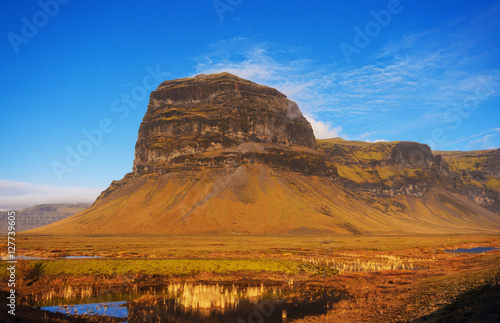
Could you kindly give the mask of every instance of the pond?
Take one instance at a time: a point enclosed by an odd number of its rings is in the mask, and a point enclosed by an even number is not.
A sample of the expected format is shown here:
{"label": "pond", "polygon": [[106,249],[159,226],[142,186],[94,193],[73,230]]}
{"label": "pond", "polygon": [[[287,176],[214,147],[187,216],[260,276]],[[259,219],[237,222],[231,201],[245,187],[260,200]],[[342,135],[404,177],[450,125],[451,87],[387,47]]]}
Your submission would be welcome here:
{"label": "pond", "polygon": [[184,283],[176,282],[160,288],[150,288],[146,291],[142,290],[123,290],[110,294],[69,299],[64,300],[51,298],[50,300],[38,299],[36,305],[42,309],[69,315],[74,314],[101,315],[114,317],[123,322],[239,322],[283,322],[311,315],[320,315],[326,313],[329,308],[339,301],[347,298],[345,294],[334,290],[318,287],[267,286],[262,284],[258,285]]}
{"label": "pond", "polygon": [[477,247],[473,248],[457,249],[449,250],[445,250],[446,252],[453,253],[481,253],[499,249],[500,248],[488,247]]}

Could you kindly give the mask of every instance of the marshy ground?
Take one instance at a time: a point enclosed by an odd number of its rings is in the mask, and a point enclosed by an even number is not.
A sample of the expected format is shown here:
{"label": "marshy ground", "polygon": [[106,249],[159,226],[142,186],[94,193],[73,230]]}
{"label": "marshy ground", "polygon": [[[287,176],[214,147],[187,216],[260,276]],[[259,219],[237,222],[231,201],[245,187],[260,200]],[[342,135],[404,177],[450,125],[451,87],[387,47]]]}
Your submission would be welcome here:
{"label": "marshy ground", "polygon": [[[248,236],[238,235],[216,236],[137,236],[18,236],[16,254],[49,259],[19,261],[18,293],[24,296],[20,302],[31,303],[36,299],[39,304],[55,300],[61,301],[94,296],[119,288],[144,288],[166,286],[173,283],[194,284],[242,284],[276,286],[283,288],[294,286],[294,292],[279,296],[280,300],[297,302],[310,296],[311,290],[326,289],[339,292],[323,314],[296,319],[297,322],[361,322],[454,321],[494,322],[500,319],[497,307],[500,296],[500,249],[481,254],[447,253],[445,249],[481,247],[500,247],[500,236],[433,235],[427,236]],[[16,318],[55,321],[87,320],[88,316],[80,315],[69,317],[20,307]],[[60,259],[69,256],[97,256],[105,258]],[[35,266],[43,262],[41,270],[33,273]],[[3,309],[0,318],[4,319],[7,309]],[[103,319],[94,316],[89,318],[98,321]],[[2,290],[7,291],[7,284],[3,283]],[[153,296],[150,301],[159,302]]]}

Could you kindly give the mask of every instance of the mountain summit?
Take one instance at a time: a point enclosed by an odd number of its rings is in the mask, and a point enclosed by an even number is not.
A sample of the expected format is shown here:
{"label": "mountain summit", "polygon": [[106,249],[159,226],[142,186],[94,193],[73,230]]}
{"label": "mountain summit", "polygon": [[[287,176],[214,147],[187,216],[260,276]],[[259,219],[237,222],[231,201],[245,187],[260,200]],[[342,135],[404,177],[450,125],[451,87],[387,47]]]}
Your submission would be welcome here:
{"label": "mountain summit", "polygon": [[[316,140],[311,127],[296,104],[277,90],[248,81],[227,73],[219,73],[163,82],[151,95],[147,111],[140,126],[132,171],[119,181],[113,181],[89,209],[67,219],[29,232],[60,234],[195,234],[203,233],[246,234],[304,234],[321,233],[346,234],[461,233],[500,232],[499,197],[497,165],[485,164],[484,170],[461,169],[473,158],[466,155],[434,154],[427,145],[411,142],[370,143],[346,141],[340,139]],[[484,151],[493,163],[498,163],[497,152]],[[452,164],[459,157],[461,164]]]}
{"label": "mountain summit", "polygon": [[284,147],[293,147],[298,146],[316,149],[314,134],[310,124],[304,117],[295,103],[289,100],[277,90],[248,81],[227,73],[209,75],[199,75],[195,77],[163,82],[156,91],[151,93],[148,109],[140,127],[134,162],[134,172],[141,174],[169,169],[175,165],[184,166],[188,164],[207,165],[208,160],[203,159],[204,153],[237,147],[245,143],[256,143],[273,144]]}

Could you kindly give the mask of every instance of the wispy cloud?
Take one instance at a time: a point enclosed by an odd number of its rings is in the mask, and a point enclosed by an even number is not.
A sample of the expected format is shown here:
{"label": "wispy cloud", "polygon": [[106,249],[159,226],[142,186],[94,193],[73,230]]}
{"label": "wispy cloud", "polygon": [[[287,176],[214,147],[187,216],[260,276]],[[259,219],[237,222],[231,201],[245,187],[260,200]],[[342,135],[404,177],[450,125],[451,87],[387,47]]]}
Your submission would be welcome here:
{"label": "wispy cloud", "polygon": [[342,129],[355,129],[355,127],[346,127],[346,123],[364,122],[363,127],[348,133],[349,137],[364,140],[371,139],[366,133],[377,133],[382,136],[390,133],[380,126],[389,116],[396,121],[396,129],[390,129],[392,134],[399,132],[419,129],[423,124],[428,125],[443,123],[443,115],[473,93],[479,78],[492,76],[495,80],[500,78],[500,70],[491,68],[490,62],[500,54],[497,49],[481,50],[496,34],[500,24],[494,20],[494,13],[486,12],[479,16],[450,22],[442,28],[406,35],[400,39],[389,43],[374,53],[361,65],[351,65],[345,66],[343,62],[326,64],[304,59],[297,48],[284,48],[274,44],[252,41],[242,37],[221,41],[212,45],[205,55],[198,57],[196,72],[205,74],[224,71],[276,88],[298,103],[302,111],[314,121],[313,126],[316,134],[341,135]]}
{"label": "wispy cloud", "polygon": [[467,142],[466,149],[494,149],[499,148],[495,144],[500,138],[500,128],[494,128],[496,129],[491,129],[487,131],[476,134],[460,140],[459,142]]}
{"label": "wispy cloud", "polygon": [[85,188],[79,187],[67,188],[63,188],[6,180],[0,180],[0,210],[15,210],[32,206],[37,204],[54,203],[93,203],[103,189],[99,188]]}

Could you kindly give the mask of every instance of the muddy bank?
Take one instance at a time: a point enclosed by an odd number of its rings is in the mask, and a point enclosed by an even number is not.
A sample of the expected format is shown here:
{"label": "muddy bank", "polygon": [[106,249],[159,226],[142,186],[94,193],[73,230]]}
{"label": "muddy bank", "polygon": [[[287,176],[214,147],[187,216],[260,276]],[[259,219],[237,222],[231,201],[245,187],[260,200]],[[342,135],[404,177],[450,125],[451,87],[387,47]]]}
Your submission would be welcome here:
{"label": "muddy bank", "polygon": [[469,322],[498,322],[495,315],[498,315],[498,295],[492,296],[499,291],[500,273],[500,257],[495,255],[485,256],[474,256],[464,255],[448,261],[436,263],[431,270],[404,272],[392,271],[372,273],[353,273],[339,276],[339,284],[344,286],[352,298],[338,302],[327,314],[297,320],[296,323],[329,322]]}

